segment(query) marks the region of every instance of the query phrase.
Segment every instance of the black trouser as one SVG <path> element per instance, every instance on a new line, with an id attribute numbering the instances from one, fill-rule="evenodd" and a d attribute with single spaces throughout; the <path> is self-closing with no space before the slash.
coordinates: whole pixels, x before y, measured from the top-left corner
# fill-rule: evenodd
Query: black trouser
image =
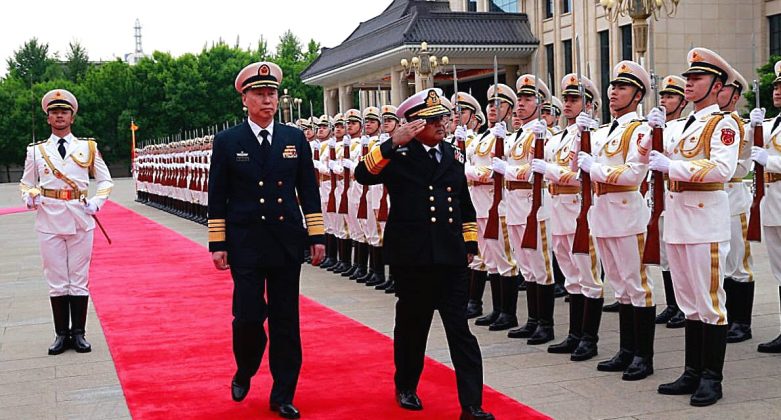
<path id="1" fill-rule="evenodd" d="M 398 390 L 416 390 L 423 368 L 426 346 L 434 311 L 438 309 L 444 327 L 451 357 L 455 369 L 459 400 L 462 406 L 482 406 L 482 396 L 483 378 L 481 354 L 477 340 L 472 334 L 467 323 L 466 310 L 468 295 L 468 285 L 467 270 L 465 266 L 441 266 L 421 267 L 393 266 L 397 298 L 394 334 L 394 357 L 396 369 L 395 383 Z"/>
<path id="2" fill-rule="evenodd" d="M 299 321 L 299 295 L 300 265 L 277 268 L 249 267 L 230 266 L 234 283 L 233 304 L 233 349 L 237 367 L 237 374 L 244 378 L 251 378 L 258 370 L 267 341 L 269 345 L 269 360 L 270 370 L 274 382 L 271 390 L 270 401 L 282 404 L 292 403 L 302 362 L 302 356 Z M 268 319 L 269 338 L 267 338 L 262 325 Z M 264 298 L 264 291 L 268 294 L 268 303 Z"/>

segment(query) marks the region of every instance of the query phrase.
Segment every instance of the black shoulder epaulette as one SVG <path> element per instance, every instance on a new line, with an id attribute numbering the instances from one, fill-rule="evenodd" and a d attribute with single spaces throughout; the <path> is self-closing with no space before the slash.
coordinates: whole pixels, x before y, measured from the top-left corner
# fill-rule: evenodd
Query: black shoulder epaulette
<path id="1" fill-rule="evenodd" d="M 688 117 L 681 117 L 675 120 L 676 121 L 684 121 L 688 119 Z"/>
<path id="2" fill-rule="evenodd" d="M 602 128 L 607 127 L 611 125 L 611 123 L 608 123 L 604 124 L 598 127 L 598 128 Z"/>
<path id="3" fill-rule="evenodd" d="M 713 113 L 710 115 L 715 116 L 720 115 L 725 116 L 730 115 L 733 113 L 730 111 L 718 111 Z"/>

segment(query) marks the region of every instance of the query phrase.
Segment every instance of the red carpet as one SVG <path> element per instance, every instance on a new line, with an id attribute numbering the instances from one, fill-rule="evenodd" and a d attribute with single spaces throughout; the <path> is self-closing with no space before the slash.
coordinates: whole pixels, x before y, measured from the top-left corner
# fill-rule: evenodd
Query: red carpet
<path id="1" fill-rule="evenodd" d="M 265 359 L 258 375 L 253 380 L 251 393 L 243 403 L 234 403 L 230 397 L 229 385 L 234 369 L 230 335 L 232 283 L 229 274 L 215 271 L 204 245 L 195 243 L 173 231 L 116 204 L 110 203 L 100 211 L 100 218 L 112 237 L 113 246 L 96 238 L 91 271 L 92 295 L 133 418 L 206 418 L 211 419 L 276 418 L 267 408 L 271 380 Z M 419 389 L 426 410 L 414 413 L 397 408 L 393 396 L 392 340 L 380 333 L 302 296 L 301 301 L 301 320 L 304 361 L 295 402 L 306 419 L 359 418 L 386 419 L 412 419 L 457 418 L 459 411 L 453 370 L 428 358 Z M 547 418 L 543 415 L 493 390 L 486 388 L 484 406 L 500 419 Z"/>
<path id="2" fill-rule="evenodd" d="M 0 208 L 0 216 L 5 215 L 18 213 L 23 212 L 32 211 L 24 207 L 7 207 L 3 208 Z"/>

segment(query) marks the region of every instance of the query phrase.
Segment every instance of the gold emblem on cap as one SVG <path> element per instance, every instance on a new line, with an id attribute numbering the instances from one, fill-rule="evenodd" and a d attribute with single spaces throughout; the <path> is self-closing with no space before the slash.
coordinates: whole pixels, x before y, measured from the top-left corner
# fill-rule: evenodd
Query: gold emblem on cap
<path id="1" fill-rule="evenodd" d="M 577 83 L 577 80 L 575 76 L 571 76 L 569 82 L 571 83 L 569 84 L 573 84 Z"/>
<path id="2" fill-rule="evenodd" d="M 532 84 L 530 79 L 529 77 L 525 77 L 524 80 L 523 84 L 526 85 L 530 85 Z"/>
<path id="3" fill-rule="evenodd" d="M 62 97 L 62 93 L 60 91 L 56 91 L 54 96 L 57 98 L 58 98 Z"/>
<path id="4" fill-rule="evenodd" d="M 428 94 L 427 98 L 425 102 L 427 106 L 428 107 L 432 107 L 440 104 L 440 99 L 435 90 L 430 90 Z"/>
<path id="5" fill-rule="evenodd" d="M 692 51 L 691 61 L 694 62 L 698 62 L 703 60 L 702 56 L 700 56 L 695 50 L 693 53 Z"/>
<path id="6" fill-rule="evenodd" d="M 619 70 L 619 72 L 624 73 L 631 73 L 629 66 L 626 64 L 622 64 Z"/>
<path id="7" fill-rule="evenodd" d="M 269 74 L 270 70 L 268 66 L 264 64 L 265 65 L 261 65 L 258 71 L 258 74 L 262 76 L 266 76 Z"/>

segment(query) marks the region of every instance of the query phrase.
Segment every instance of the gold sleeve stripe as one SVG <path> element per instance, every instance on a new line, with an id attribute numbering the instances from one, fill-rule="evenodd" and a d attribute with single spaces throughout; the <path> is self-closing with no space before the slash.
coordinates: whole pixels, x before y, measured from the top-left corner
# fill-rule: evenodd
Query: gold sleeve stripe
<path id="1" fill-rule="evenodd" d="M 96 196 L 107 197 L 109 196 L 112 190 L 112 188 L 105 188 L 101 189 L 98 189 L 96 193 Z"/>
<path id="2" fill-rule="evenodd" d="M 307 228 L 309 237 L 310 236 L 324 235 L 324 226 L 322 225 L 308 225 Z"/>
<path id="3" fill-rule="evenodd" d="M 606 177 L 606 183 L 611 184 L 617 184 L 618 179 L 622 173 L 626 171 L 629 167 L 627 167 L 629 166 L 624 164 L 613 168 L 613 170 L 611 174 Z"/>
<path id="4" fill-rule="evenodd" d="M 23 183 L 20 183 L 19 186 L 20 191 L 23 193 L 27 193 L 30 189 L 34 188 Z"/>
<path id="5" fill-rule="evenodd" d="M 209 242 L 224 242 L 226 239 L 226 234 L 224 231 L 220 232 L 211 232 L 210 230 L 208 237 Z"/>
<path id="6" fill-rule="evenodd" d="M 468 223 L 463 223 L 462 227 L 463 235 L 465 241 L 478 241 L 478 230 L 476 222 L 466 222 Z"/>
<path id="7" fill-rule="evenodd" d="M 709 172 L 716 168 L 717 164 L 706 159 L 701 159 L 697 160 L 691 161 L 689 163 L 701 169 L 693 173 L 690 179 L 691 182 L 695 182 L 702 183 Z"/>
<path id="8" fill-rule="evenodd" d="M 225 224 L 225 219 L 209 219 L 208 222 L 209 225 L 216 224 Z"/>
<path id="9" fill-rule="evenodd" d="M 378 175 L 390 161 L 382 156 L 381 147 L 376 147 L 366 156 L 365 163 L 369 172 L 374 175 Z"/>

